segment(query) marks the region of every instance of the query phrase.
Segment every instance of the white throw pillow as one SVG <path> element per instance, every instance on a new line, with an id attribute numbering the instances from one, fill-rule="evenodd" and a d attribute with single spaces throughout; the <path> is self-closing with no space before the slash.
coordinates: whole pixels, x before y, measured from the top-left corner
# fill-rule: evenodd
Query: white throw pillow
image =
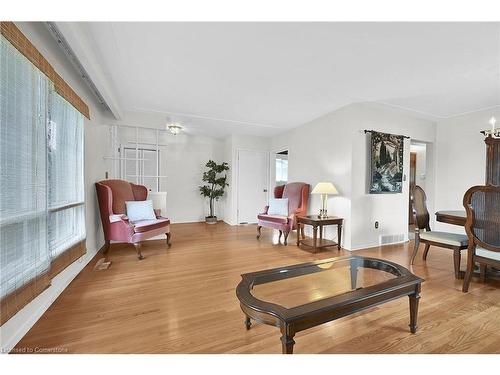
<path id="1" fill-rule="evenodd" d="M 154 212 L 152 200 L 146 200 L 144 201 L 126 201 L 126 208 L 128 219 L 132 222 L 142 220 L 153 220 L 157 218 Z"/>
<path id="2" fill-rule="evenodd" d="M 288 216 L 288 198 L 283 198 L 281 199 L 270 199 L 269 204 L 268 214 L 271 215 Z"/>

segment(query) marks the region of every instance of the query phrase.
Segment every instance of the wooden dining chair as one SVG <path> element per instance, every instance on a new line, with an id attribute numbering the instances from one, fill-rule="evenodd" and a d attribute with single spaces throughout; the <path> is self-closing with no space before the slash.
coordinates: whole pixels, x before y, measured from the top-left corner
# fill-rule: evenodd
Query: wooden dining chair
<path id="1" fill-rule="evenodd" d="M 480 264 L 480 278 L 484 283 L 486 276 L 487 266 L 493 266 L 500 269 L 500 186 L 486 185 L 488 186 L 475 186 L 471 188 L 465 193 L 463 203 L 467 213 L 467 219 L 465 228 L 469 241 L 467 263 L 467 267 L 462 290 L 464 293 L 468 292 L 469 287 L 476 262 Z"/>
<path id="2" fill-rule="evenodd" d="M 461 250 L 467 249 L 468 243 L 468 239 L 466 235 L 436 231 L 431 231 L 429 224 L 430 218 L 426 203 L 426 195 L 423 189 L 419 186 L 415 186 L 412 190 L 411 194 L 412 208 L 414 217 L 415 231 L 415 243 L 411 261 L 413 265 L 421 242 L 425 245 L 423 260 L 426 261 L 430 246 L 434 246 L 453 250 L 454 267 L 455 277 L 460 279 Z"/>

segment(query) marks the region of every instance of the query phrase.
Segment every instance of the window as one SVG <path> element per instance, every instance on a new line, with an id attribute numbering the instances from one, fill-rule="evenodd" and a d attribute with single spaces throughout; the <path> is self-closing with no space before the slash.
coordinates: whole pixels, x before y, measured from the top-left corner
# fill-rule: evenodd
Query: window
<path id="1" fill-rule="evenodd" d="M 17 311 L 15 306 L 25 304 L 24 300 L 31 299 L 25 295 L 36 295 L 39 288 L 44 289 L 49 283 L 48 273 L 50 266 L 50 257 L 47 238 L 47 220 L 46 152 L 45 148 L 46 130 L 45 126 L 48 112 L 48 93 L 50 81 L 8 42 L 1 36 L 0 41 L 0 227 L 1 264 L 0 289 L 2 301 L 2 323 Z M 4 303 L 4 296 L 12 296 L 8 303 Z M 38 280 L 38 284 L 33 284 L 33 280 Z"/>
<path id="2" fill-rule="evenodd" d="M 138 145 L 137 148 L 133 147 L 122 147 L 124 158 L 122 166 L 122 178 L 126 180 L 146 186 L 149 191 L 158 192 L 159 190 L 160 181 L 159 172 L 160 150 L 152 148 L 149 146 Z"/>
<path id="3" fill-rule="evenodd" d="M 288 159 L 287 155 L 277 154 L 276 155 L 276 174 L 275 178 L 276 182 L 276 186 L 283 185 L 287 183 L 288 179 Z"/>
<path id="4" fill-rule="evenodd" d="M 123 126 L 117 126 L 115 125 L 110 127 L 110 135 L 109 152 L 111 155 L 104 157 L 113 163 L 108 165 L 108 168 L 113 170 L 112 178 L 119 178 L 137 184 L 144 185 L 149 191 L 154 193 L 166 191 L 167 181 L 166 171 L 167 145 L 170 133 L 165 130 L 141 127 Z"/>
<path id="5" fill-rule="evenodd" d="M 0 277 L 1 325 L 50 285 L 50 278 L 85 253 L 85 224 L 83 170 L 83 115 L 54 91 L 54 84 L 2 35 L 0 39 L 0 259 Z"/>
<path id="6" fill-rule="evenodd" d="M 47 133 L 48 177 L 48 198 L 49 220 L 48 232 L 49 236 L 49 246 L 52 258 L 54 259 L 73 246 L 85 239 L 83 163 L 83 116 L 63 98 L 54 92 L 50 97 L 49 114 Z"/>

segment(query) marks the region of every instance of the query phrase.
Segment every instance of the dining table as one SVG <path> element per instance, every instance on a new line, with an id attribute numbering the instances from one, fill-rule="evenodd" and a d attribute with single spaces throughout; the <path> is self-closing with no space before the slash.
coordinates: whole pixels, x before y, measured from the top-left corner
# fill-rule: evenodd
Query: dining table
<path id="1" fill-rule="evenodd" d="M 448 224 L 460 226 L 464 227 L 466 222 L 467 216 L 465 210 L 444 210 L 435 212 L 436 221 Z M 493 267 L 489 267 L 487 272 L 489 277 L 492 277 L 498 280 L 500 279 L 500 270 Z M 474 271 L 474 276 L 479 276 L 479 269 L 477 266 Z M 464 271 L 460 271 L 461 278 L 463 279 Z"/>
<path id="2" fill-rule="evenodd" d="M 444 211 L 438 211 L 435 213 L 436 217 L 436 221 L 449 224 L 461 226 L 465 226 L 466 218 L 466 211 L 464 210 L 446 210 Z"/>

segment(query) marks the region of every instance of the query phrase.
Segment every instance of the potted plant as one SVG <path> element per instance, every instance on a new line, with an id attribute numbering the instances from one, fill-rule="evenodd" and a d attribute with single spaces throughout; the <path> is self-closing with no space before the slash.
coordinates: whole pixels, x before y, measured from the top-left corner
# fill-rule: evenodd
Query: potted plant
<path id="1" fill-rule="evenodd" d="M 206 185 L 199 186 L 200 194 L 209 199 L 209 203 L 210 211 L 209 216 L 205 217 L 208 224 L 213 224 L 217 223 L 217 218 L 214 212 L 214 201 L 218 201 L 224 194 L 225 187 L 230 185 L 226 181 L 228 175 L 221 176 L 220 174 L 230 169 L 226 162 L 219 164 L 210 159 L 206 164 L 208 170 L 204 172 L 202 180 L 208 184 Z"/>

